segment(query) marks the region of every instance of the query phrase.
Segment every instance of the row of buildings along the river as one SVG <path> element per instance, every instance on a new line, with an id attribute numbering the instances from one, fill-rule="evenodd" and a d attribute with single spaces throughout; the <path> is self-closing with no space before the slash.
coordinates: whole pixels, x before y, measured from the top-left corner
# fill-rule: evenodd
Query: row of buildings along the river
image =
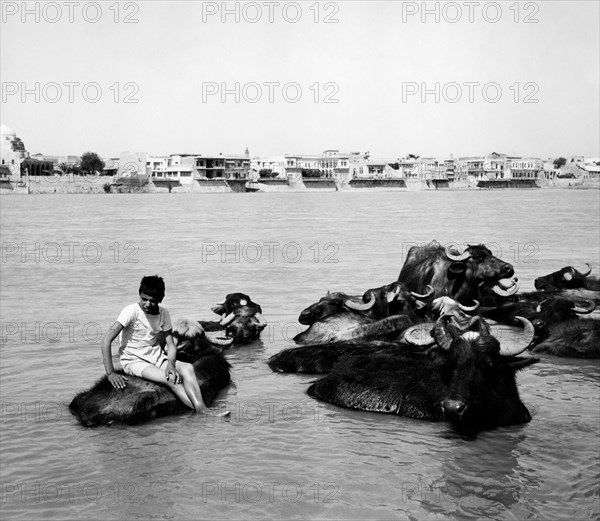
<path id="1" fill-rule="evenodd" d="M 551 184 L 560 179 L 571 179 L 575 182 L 600 179 L 600 159 L 577 156 L 566 157 L 566 164 L 557 169 L 553 159 L 515 156 L 493 152 L 485 156 L 437 158 L 412 155 L 400 158 L 372 158 L 369 152 L 343 152 L 334 149 L 313 155 L 297 155 L 289 154 L 265 157 L 252 157 L 248 149 L 240 155 L 193 153 L 182 153 L 160 156 L 143 153 L 122 153 L 119 158 L 104 158 L 104 171 L 96 173 L 116 185 L 149 183 L 157 190 L 201 192 L 203 187 L 227 186 L 237 191 L 269 187 L 323 188 L 340 189 L 352 187 L 387 187 L 391 188 L 473 186 L 490 181 L 528 181 L 530 186 Z M 11 128 L 1 125 L 2 162 L 0 176 L 4 181 L 23 182 L 27 179 L 58 175 L 64 171 L 65 165 L 75 165 L 80 158 L 73 156 L 62 157 L 28 153 L 23 143 Z"/>

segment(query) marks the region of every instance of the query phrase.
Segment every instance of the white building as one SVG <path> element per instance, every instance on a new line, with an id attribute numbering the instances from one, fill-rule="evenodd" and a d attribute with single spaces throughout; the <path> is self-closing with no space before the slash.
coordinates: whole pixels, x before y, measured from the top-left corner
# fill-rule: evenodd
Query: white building
<path id="1" fill-rule="evenodd" d="M 22 141 L 16 135 L 15 130 L 3 124 L 0 127 L 0 155 L 3 177 L 13 180 L 20 180 L 21 164 L 23 160 L 29 157 L 29 156 Z"/>
<path id="2" fill-rule="evenodd" d="M 285 178 L 286 158 L 282 155 L 277 156 L 271 156 L 261 157 L 255 158 L 259 172 L 261 171 L 270 171 L 274 174 L 277 174 L 276 177 L 281 178 Z"/>

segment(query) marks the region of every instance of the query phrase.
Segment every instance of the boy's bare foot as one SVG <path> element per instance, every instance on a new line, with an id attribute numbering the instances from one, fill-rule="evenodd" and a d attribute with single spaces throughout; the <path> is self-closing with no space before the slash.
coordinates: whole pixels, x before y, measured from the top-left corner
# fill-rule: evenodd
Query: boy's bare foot
<path id="1" fill-rule="evenodd" d="M 227 417 L 231 414 L 229 410 L 222 411 L 218 409 L 214 408 L 207 408 L 205 409 L 197 412 L 204 414 L 208 416 L 221 417 Z"/>

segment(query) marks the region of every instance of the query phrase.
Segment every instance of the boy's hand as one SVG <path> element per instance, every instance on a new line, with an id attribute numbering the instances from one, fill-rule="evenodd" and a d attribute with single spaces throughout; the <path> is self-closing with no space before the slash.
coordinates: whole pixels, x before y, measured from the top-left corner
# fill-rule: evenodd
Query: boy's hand
<path id="1" fill-rule="evenodd" d="M 173 384 L 177 384 L 181 383 L 182 380 L 175 368 L 175 365 L 170 362 L 168 362 L 166 367 L 165 374 L 167 381 L 171 381 L 170 380 L 171 375 L 173 378 Z"/>
<path id="2" fill-rule="evenodd" d="M 128 378 L 122 375 L 112 372 L 107 377 L 112 386 L 117 389 L 122 389 L 126 387 L 126 381 Z"/>

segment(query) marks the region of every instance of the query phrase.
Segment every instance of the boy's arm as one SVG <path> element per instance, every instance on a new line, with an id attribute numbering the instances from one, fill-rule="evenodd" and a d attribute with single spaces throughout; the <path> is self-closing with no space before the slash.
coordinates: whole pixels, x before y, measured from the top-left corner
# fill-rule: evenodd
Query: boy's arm
<path id="1" fill-rule="evenodd" d="M 177 371 L 175 366 L 177 351 L 176 347 L 174 343 L 172 335 L 172 331 L 170 329 L 164 332 L 164 336 L 166 345 L 166 349 L 168 361 L 165 373 L 167 380 L 169 380 L 171 374 L 173 375 L 175 384 L 181 382 L 181 378 Z"/>
<path id="2" fill-rule="evenodd" d="M 115 373 L 112 361 L 111 345 L 113 341 L 120 333 L 124 327 L 118 320 L 109 329 L 101 340 L 101 351 L 102 353 L 104 366 L 110 382 L 115 388 L 125 388 L 127 377 Z"/>

